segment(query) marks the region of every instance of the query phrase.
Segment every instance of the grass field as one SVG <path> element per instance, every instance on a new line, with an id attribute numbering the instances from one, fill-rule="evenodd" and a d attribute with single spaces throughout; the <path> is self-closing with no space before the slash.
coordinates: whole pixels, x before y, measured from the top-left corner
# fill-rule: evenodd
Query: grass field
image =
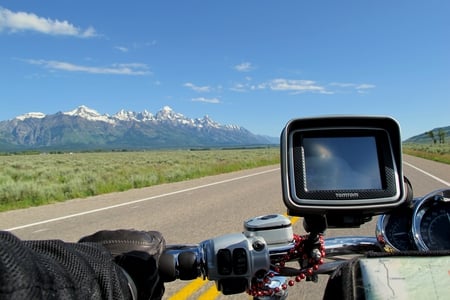
<path id="1" fill-rule="evenodd" d="M 60 154 L 6 155 L 0 156 L 0 211 L 40 205 L 77 198 L 83 198 L 95 195 L 173 182 L 279 163 L 279 148 L 261 148 L 254 149 L 214 150 L 194 151 L 184 150 L 162 151 L 122 152 L 111 152 Z M 405 153 L 450 164 L 450 145 L 405 144 L 403 148 Z"/>
<path id="2" fill-rule="evenodd" d="M 113 152 L 58 154 L 10 155 L 0 156 L 0 211 L 39 205 L 76 198 L 82 198 L 95 195 L 190 179 L 266 165 L 279 163 L 279 148 L 262 148 L 260 149 L 212 150 L 196 151 L 183 150 L 171 151 Z"/>
<path id="3" fill-rule="evenodd" d="M 407 154 L 419 157 L 448 164 L 450 164 L 450 143 L 444 144 L 403 144 L 403 152 Z"/>

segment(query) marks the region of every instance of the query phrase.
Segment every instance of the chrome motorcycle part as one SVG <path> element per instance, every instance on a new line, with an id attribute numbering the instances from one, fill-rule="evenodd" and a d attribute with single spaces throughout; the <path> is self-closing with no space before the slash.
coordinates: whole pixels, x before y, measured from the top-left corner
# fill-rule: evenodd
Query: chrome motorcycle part
<path id="1" fill-rule="evenodd" d="M 394 213 L 380 216 L 377 222 L 376 229 L 376 235 L 379 241 L 383 246 L 384 251 L 389 252 L 396 252 L 401 251 L 416 250 L 417 248 L 411 236 L 412 215 L 412 211 L 406 210 L 398 211 Z"/>
<path id="2" fill-rule="evenodd" d="M 436 250 L 450 250 L 450 189 L 441 189 L 425 196 L 415 205 L 412 231 L 415 242 L 419 250 L 423 251 Z"/>
<path id="3" fill-rule="evenodd" d="M 282 215 L 276 214 L 271 214 L 257 217 L 249 219 L 244 222 L 244 233 L 247 237 L 258 236 L 264 238 L 264 239 L 269 247 L 273 245 L 273 246 L 287 244 L 291 243 L 293 239 L 293 233 L 292 226 L 290 220 L 286 217 Z"/>
<path id="4" fill-rule="evenodd" d="M 325 252 L 323 235 L 309 235 L 301 236 L 294 234 L 293 238 L 294 242 L 294 246 L 286 253 L 271 267 L 271 271 L 267 273 L 264 277 L 254 279 L 250 288 L 247 292 L 251 296 L 259 298 L 264 297 L 274 297 L 287 296 L 287 288 L 301 281 L 306 278 L 309 278 L 315 282 L 315 273 L 324 262 Z M 287 267 L 286 262 L 298 260 L 301 269 Z M 279 280 L 280 276 L 293 276 L 296 280 L 289 280 L 284 283 Z M 278 279 L 273 282 L 274 278 Z"/>
<path id="5" fill-rule="evenodd" d="M 199 245 L 203 248 L 205 267 L 208 279 L 215 281 L 219 291 L 226 295 L 245 292 L 250 287 L 252 278 L 262 276 L 269 271 L 270 265 L 269 250 L 263 238 L 255 236 L 248 238 L 242 233 L 236 233 L 234 234 L 228 234 L 204 241 Z"/>

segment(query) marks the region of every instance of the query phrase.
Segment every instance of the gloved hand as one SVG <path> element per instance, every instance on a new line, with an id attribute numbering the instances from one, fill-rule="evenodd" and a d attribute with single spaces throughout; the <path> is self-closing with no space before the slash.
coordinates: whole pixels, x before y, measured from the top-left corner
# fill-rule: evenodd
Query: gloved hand
<path id="1" fill-rule="evenodd" d="M 92 242 L 101 244 L 110 251 L 113 256 L 116 263 L 125 270 L 125 271 L 131 278 L 137 290 L 137 299 L 161 299 L 164 292 L 164 285 L 158 274 L 158 261 L 161 254 L 165 248 L 165 241 L 161 233 L 156 231 L 117 230 L 111 231 L 104 230 L 82 238 L 79 242 L 81 243 Z M 132 289 L 132 282 L 130 287 Z"/>

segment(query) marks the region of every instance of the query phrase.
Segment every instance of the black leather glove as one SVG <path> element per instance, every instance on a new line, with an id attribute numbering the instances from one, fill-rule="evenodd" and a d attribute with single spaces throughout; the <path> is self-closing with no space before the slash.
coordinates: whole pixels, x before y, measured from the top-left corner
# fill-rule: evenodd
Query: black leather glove
<path id="1" fill-rule="evenodd" d="M 154 299 L 161 299 L 164 292 L 164 285 L 158 274 L 158 261 L 161 254 L 165 248 L 165 241 L 161 233 L 156 231 L 117 230 L 111 231 L 104 230 L 82 238 L 79 242 L 82 243 L 92 242 L 101 244 L 110 251 L 113 256 L 116 263 L 123 268 L 132 280 L 129 287 L 136 298 L 133 285 L 133 282 L 137 291 L 137 299 L 141 300 Z"/>

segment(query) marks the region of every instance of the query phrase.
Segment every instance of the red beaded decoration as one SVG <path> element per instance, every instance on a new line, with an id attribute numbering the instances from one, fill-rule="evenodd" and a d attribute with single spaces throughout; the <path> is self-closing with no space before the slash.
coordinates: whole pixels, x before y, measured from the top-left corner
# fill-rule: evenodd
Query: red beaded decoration
<path id="1" fill-rule="evenodd" d="M 254 282 L 251 287 L 247 292 L 250 295 L 254 297 L 271 296 L 285 290 L 290 286 L 293 286 L 296 282 L 300 282 L 306 278 L 312 276 L 314 273 L 324 261 L 325 254 L 324 241 L 323 235 L 319 235 L 318 238 L 319 245 L 317 246 L 317 250 L 314 254 L 315 257 L 311 257 L 313 253 L 305 253 L 305 243 L 308 239 L 308 235 L 302 236 L 294 234 L 293 240 L 295 244 L 293 248 L 279 261 L 271 267 L 272 271 L 267 273 L 265 277 Z M 308 262 L 307 266 L 298 270 L 298 274 L 295 276 L 294 280 L 290 280 L 286 283 L 282 284 L 281 287 L 270 288 L 266 285 L 270 284 L 272 278 L 278 274 L 281 274 L 285 266 L 286 262 L 296 259 L 301 259 Z"/>

